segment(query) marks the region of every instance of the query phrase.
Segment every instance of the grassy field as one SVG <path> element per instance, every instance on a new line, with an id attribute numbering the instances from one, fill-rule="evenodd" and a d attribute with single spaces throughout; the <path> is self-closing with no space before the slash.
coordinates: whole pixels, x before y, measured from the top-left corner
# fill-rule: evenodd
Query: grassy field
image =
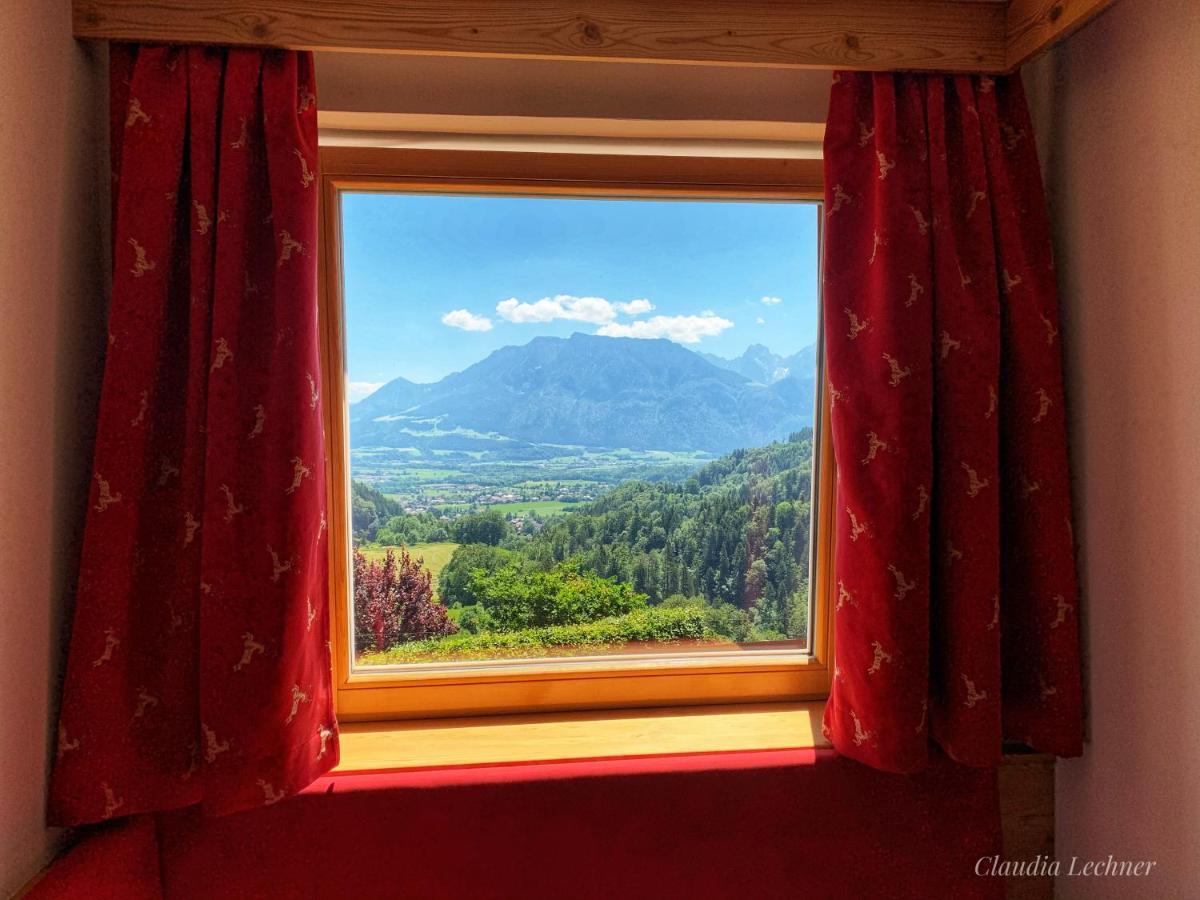
<path id="1" fill-rule="evenodd" d="M 504 503 L 490 504 L 488 509 L 496 509 L 506 514 L 519 515 L 527 515 L 532 512 L 536 512 L 541 517 L 558 513 L 578 505 L 577 503 L 564 501 L 515 501 Z"/>
<path id="2" fill-rule="evenodd" d="M 415 544 L 408 548 L 410 555 L 422 558 L 426 569 L 430 570 L 432 577 L 432 586 L 436 595 L 438 578 L 440 572 L 450 560 L 455 550 L 460 545 L 452 542 L 441 542 L 439 543 L 421 543 Z M 399 556 L 400 547 L 393 547 L 381 546 L 364 548 L 362 552 L 369 561 L 382 561 L 388 549 L 394 549 Z"/>

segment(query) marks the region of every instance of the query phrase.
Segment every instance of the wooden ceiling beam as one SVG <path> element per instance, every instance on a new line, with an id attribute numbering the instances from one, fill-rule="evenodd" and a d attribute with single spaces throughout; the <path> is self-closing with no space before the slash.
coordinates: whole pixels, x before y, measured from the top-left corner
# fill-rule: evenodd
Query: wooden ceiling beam
<path id="1" fill-rule="evenodd" d="M 1011 71 L 1018 68 L 1027 61 L 1068 36 L 1096 15 L 1112 4 L 1116 0 L 1009 0 L 1006 13 L 1006 68 Z"/>
<path id="2" fill-rule="evenodd" d="M 298 49 L 545 59 L 574 59 L 656 63 L 842 69 L 999 73 L 1012 70 L 1080 26 L 1114 0 L 1012 0 L 1008 3 L 971 0 L 620 0 L 211 0 L 72 0 L 76 38 L 194 44 L 271 46 Z"/>
<path id="3" fill-rule="evenodd" d="M 419 54 L 634 61 L 660 63 L 855 69 L 1001 72 L 1005 64 L 1005 20 L 1003 3 L 953 0 L 593 0 L 204 0 L 73 0 L 74 33 L 79 38 L 201 44 L 277 46 L 297 49 L 388 52 Z"/>

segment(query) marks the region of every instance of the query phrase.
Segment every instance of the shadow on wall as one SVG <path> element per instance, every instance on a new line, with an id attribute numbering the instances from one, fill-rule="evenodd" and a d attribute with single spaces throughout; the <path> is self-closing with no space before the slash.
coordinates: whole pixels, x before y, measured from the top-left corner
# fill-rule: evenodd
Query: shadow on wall
<path id="1" fill-rule="evenodd" d="M 55 746 L 55 722 L 67 622 L 77 569 L 106 330 L 105 314 L 108 202 L 106 53 L 102 47 L 76 43 L 71 37 L 69 3 L 13 5 L 0 32 L 0 83 L 4 84 L 0 142 L 0 288 L 5 313 L 0 323 L 0 538 L 0 593 L 6 608 L 0 631 L 0 755 L 5 761 L 5 777 L 0 783 L 0 896 L 7 896 L 31 878 L 61 844 L 62 833 L 44 828 L 45 785 Z"/>
<path id="2" fill-rule="evenodd" d="M 1140 890 L 1148 896 L 1200 896 L 1200 706 L 1190 697 L 1200 677 L 1200 472 L 1195 459 L 1200 433 L 1196 404 L 1200 389 L 1200 263 L 1194 244 L 1200 229 L 1200 172 L 1194 143 L 1200 131 L 1200 68 L 1189 62 L 1200 54 L 1200 9 L 1194 0 L 1149 0 L 1116 4 L 1027 71 L 1028 80 L 1046 93 L 1040 145 L 1046 147 L 1061 297 L 1080 567 L 1090 741 L 1081 760 L 1060 761 L 1057 772 L 1057 857 L 1156 859 L 1155 872 Z M 1061 878 L 1056 888 L 1062 898 L 1124 898 L 1132 889 L 1119 878 Z"/>

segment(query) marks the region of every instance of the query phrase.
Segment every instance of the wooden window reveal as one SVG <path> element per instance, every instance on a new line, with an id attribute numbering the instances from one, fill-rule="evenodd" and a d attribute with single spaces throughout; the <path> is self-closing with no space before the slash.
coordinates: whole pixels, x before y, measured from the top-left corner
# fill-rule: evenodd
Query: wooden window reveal
<path id="1" fill-rule="evenodd" d="M 803 700 L 827 696 L 832 672 L 831 570 L 834 475 L 830 442 L 828 386 L 822 382 L 814 451 L 810 652 L 695 654 L 639 658 L 635 655 L 555 661 L 539 660 L 439 667 L 397 667 L 379 671 L 352 670 L 349 596 L 349 441 L 345 382 L 340 199 L 343 192 L 411 192 L 700 199 L 821 200 L 823 193 L 821 160 L 774 158 L 688 157 L 325 147 L 321 151 L 320 329 L 328 456 L 330 591 L 333 672 L 338 717 L 345 722 L 551 711 Z"/>

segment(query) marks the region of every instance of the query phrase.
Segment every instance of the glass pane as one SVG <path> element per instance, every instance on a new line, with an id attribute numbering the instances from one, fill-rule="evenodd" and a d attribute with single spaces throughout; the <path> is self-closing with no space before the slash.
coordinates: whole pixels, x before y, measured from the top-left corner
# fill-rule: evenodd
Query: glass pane
<path id="1" fill-rule="evenodd" d="M 804 203 L 352 193 L 342 197 L 353 556 L 354 658 L 357 666 L 659 653 L 736 652 L 807 647 L 815 385 L 818 368 L 818 206 Z"/>

